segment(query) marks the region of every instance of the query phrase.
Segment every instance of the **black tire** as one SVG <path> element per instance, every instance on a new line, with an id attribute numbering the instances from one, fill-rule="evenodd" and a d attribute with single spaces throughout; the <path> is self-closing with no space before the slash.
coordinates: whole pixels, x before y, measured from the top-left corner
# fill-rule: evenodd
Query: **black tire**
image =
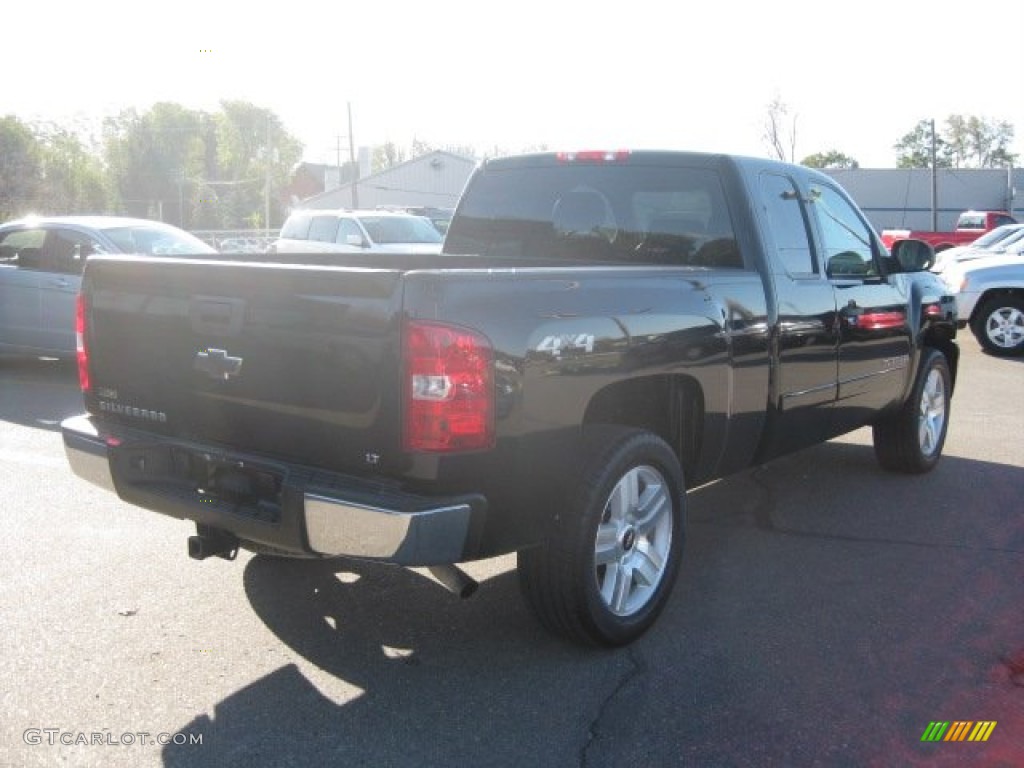
<path id="1" fill-rule="evenodd" d="M 556 514 L 546 544 L 518 552 L 518 577 L 524 597 L 542 624 L 553 633 L 583 645 L 620 646 L 635 640 L 651 627 L 666 605 L 678 573 L 684 544 L 685 500 L 683 474 L 677 458 L 669 446 L 654 434 L 639 430 L 611 427 L 588 430 L 583 443 L 592 447 L 568 482 L 564 503 Z"/>
<path id="2" fill-rule="evenodd" d="M 935 467 L 940 457 L 947 433 L 950 409 L 951 377 L 947 359 L 937 349 L 924 349 L 911 394 L 900 410 L 877 421 L 873 427 L 873 440 L 876 456 L 881 466 L 888 470 L 914 474 L 926 473 Z"/>
<path id="3" fill-rule="evenodd" d="M 1016 356 L 1024 354 L 1024 297 L 1014 294 L 1006 294 L 989 298 L 977 309 L 971 329 L 979 343 L 986 351 L 997 356 Z"/>

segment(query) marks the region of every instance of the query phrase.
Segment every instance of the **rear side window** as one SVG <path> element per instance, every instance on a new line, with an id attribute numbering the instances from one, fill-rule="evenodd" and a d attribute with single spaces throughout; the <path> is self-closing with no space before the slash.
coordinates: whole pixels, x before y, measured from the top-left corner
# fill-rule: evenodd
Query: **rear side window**
<path id="1" fill-rule="evenodd" d="M 340 219 L 336 239 L 339 244 L 362 245 L 364 239 L 363 234 L 354 220 L 350 219 Z"/>
<path id="2" fill-rule="evenodd" d="M 81 274 L 88 256 L 104 250 L 95 239 L 85 234 L 73 230 L 61 229 L 54 229 L 49 231 L 43 250 L 44 258 L 53 271 L 70 274 Z"/>
<path id="3" fill-rule="evenodd" d="M 296 239 L 303 240 L 308 239 L 310 227 L 311 216 L 307 214 L 294 214 L 288 218 L 283 227 L 280 236 L 283 239 Z"/>
<path id="4" fill-rule="evenodd" d="M 307 239 L 313 241 L 332 243 L 336 242 L 339 218 L 335 215 L 325 215 L 323 216 L 314 216 L 310 224 Z"/>
<path id="5" fill-rule="evenodd" d="M 760 176 L 761 197 L 768 223 L 770 234 L 775 246 L 777 272 L 781 271 L 792 276 L 813 275 L 818 272 L 813 256 L 805 210 L 796 187 L 790 178 L 772 173 L 765 173 Z"/>
<path id="6" fill-rule="evenodd" d="M 411 243 L 438 243 L 442 242 L 442 237 L 435 227 L 426 219 L 418 216 L 402 216 L 382 217 L 361 217 L 360 220 L 374 242 L 378 244 Z"/>
<path id="7" fill-rule="evenodd" d="M 492 169 L 478 174 L 465 192 L 460 208 L 446 236 L 444 252 L 528 260 L 535 259 L 742 268 L 744 264 L 735 236 L 719 174 L 704 168 L 673 167 L 620 164 L 582 164 L 541 167 Z"/>

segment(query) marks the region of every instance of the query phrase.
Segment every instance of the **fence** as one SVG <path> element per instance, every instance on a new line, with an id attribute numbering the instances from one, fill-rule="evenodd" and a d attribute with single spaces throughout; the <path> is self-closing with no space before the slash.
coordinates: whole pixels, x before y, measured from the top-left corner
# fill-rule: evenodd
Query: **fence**
<path id="1" fill-rule="evenodd" d="M 270 244 L 278 237 L 279 229 L 241 229 L 239 230 L 200 230 L 192 231 L 193 234 L 222 253 L 266 253 Z"/>

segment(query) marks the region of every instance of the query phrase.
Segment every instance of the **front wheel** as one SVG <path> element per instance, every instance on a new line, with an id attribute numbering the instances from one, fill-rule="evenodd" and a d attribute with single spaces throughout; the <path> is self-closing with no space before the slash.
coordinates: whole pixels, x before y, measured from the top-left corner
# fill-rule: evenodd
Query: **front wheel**
<path id="1" fill-rule="evenodd" d="M 566 500 L 557 511 L 546 543 L 518 553 L 518 574 L 524 597 L 542 624 L 553 633 L 584 644 L 619 646 L 635 640 L 653 624 L 666 605 L 678 572 L 684 543 L 684 481 L 677 457 L 663 440 L 649 432 L 609 427 L 590 431 L 583 442 L 593 447 L 568 486 Z"/>
<path id="2" fill-rule="evenodd" d="M 972 329 L 975 336 L 983 348 L 996 356 L 1012 356 L 1024 354 L 1024 298 L 1017 295 L 1006 295 L 989 298 L 978 310 Z"/>
<path id="3" fill-rule="evenodd" d="M 900 410 L 877 421 L 873 427 L 873 441 L 877 459 L 884 469 L 909 473 L 923 473 L 931 470 L 940 458 L 948 427 L 952 380 L 947 360 L 941 351 L 925 348 L 911 394 Z"/>

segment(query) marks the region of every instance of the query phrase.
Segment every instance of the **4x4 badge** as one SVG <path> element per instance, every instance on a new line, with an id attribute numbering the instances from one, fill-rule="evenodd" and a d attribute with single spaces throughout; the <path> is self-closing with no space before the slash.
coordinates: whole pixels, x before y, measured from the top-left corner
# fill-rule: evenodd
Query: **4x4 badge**
<path id="1" fill-rule="evenodd" d="M 194 369 L 205 373 L 213 379 L 226 380 L 238 375 L 242 366 L 243 358 L 229 356 L 225 350 L 212 348 L 205 350 L 199 350 L 194 359 Z"/>

